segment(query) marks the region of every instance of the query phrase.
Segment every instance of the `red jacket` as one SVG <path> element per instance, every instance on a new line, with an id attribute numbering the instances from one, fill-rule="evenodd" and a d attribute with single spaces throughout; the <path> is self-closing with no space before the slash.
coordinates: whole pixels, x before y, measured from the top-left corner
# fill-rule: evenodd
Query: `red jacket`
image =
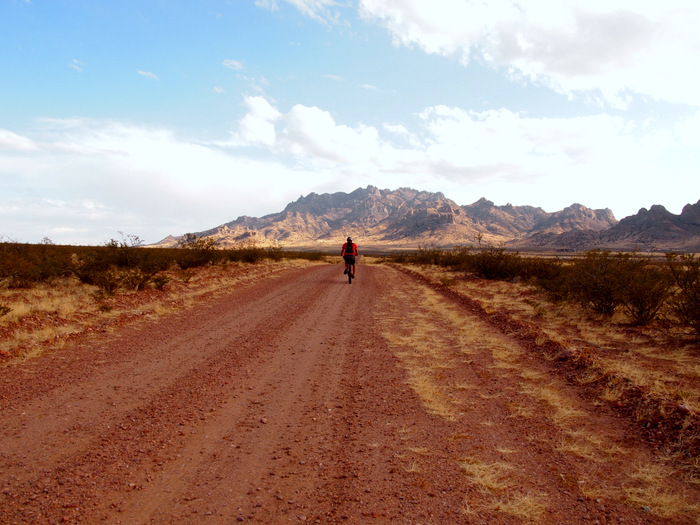
<path id="1" fill-rule="evenodd" d="M 347 243 L 343 244 L 341 252 L 341 256 L 346 255 L 353 255 L 357 256 L 358 254 L 357 246 L 355 243 L 351 243 L 351 246 L 348 246 L 349 243 L 345 242 Z"/>

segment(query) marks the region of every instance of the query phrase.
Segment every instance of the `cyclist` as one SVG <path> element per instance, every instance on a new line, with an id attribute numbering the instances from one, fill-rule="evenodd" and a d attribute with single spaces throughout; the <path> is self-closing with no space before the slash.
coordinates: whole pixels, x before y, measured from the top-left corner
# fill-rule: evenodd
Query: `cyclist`
<path id="1" fill-rule="evenodd" d="M 358 252 L 357 245 L 353 243 L 351 237 L 348 237 L 346 243 L 342 245 L 341 254 L 345 262 L 345 269 L 344 274 L 347 275 L 350 271 L 353 278 L 355 277 L 355 271 L 356 257 L 358 256 Z"/>

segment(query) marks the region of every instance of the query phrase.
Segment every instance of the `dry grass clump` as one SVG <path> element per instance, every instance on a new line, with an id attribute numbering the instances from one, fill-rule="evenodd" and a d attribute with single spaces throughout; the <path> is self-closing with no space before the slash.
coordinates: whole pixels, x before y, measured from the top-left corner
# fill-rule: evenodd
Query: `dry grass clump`
<path id="1" fill-rule="evenodd" d="M 527 394 L 546 403 L 551 410 L 551 418 L 555 424 L 560 425 L 570 422 L 575 419 L 585 416 L 585 413 L 575 407 L 571 400 L 566 397 L 552 385 L 530 384 L 523 385 L 523 393 Z"/>
<path id="2" fill-rule="evenodd" d="M 645 463 L 638 466 L 636 471 L 631 476 L 632 483 L 625 488 L 626 499 L 632 505 L 643 508 L 649 512 L 664 518 L 673 518 L 694 516 L 695 523 L 700 523 L 700 502 L 692 501 L 676 487 L 672 483 L 677 474 L 674 470 L 665 465 L 656 463 Z"/>
<path id="3" fill-rule="evenodd" d="M 542 517 L 546 508 L 544 503 L 545 499 L 542 495 L 523 492 L 518 482 L 514 465 L 501 461 L 487 463 L 475 458 L 465 458 L 459 462 L 459 466 L 472 483 L 489 499 L 481 505 L 470 504 L 465 501 L 464 513 L 477 516 L 488 510 L 507 514 L 528 522 L 538 522 Z"/>
<path id="4" fill-rule="evenodd" d="M 499 492 L 506 491 L 512 485 L 512 474 L 515 467 L 511 464 L 500 461 L 489 463 L 485 463 L 476 458 L 466 458 L 458 462 L 463 472 L 469 477 L 470 481 L 483 490 L 495 492 Z"/>
<path id="5" fill-rule="evenodd" d="M 393 290 L 391 298 L 385 298 L 387 311 L 391 311 L 391 304 L 397 302 L 406 302 L 412 304 L 418 304 L 422 307 L 414 310 L 410 315 L 393 316 L 384 314 L 378 320 L 382 335 L 391 349 L 400 360 L 407 371 L 409 385 L 419 397 L 429 413 L 451 421 L 458 417 L 458 403 L 451 393 L 453 389 L 443 381 L 442 373 L 457 366 L 456 358 L 460 348 L 464 330 L 469 327 L 462 327 L 458 317 L 449 315 L 450 308 L 445 309 L 445 304 L 436 293 L 424 288 L 417 295 L 414 290 L 408 291 L 400 289 Z M 447 316 L 442 315 L 443 311 L 447 312 Z"/>

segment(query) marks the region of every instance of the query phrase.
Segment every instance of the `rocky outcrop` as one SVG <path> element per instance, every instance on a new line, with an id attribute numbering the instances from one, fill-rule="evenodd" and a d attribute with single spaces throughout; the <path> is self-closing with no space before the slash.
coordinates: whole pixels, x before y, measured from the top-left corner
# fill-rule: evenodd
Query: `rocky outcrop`
<path id="1" fill-rule="evenodd" d="M 607 228 L 594 231 L 590 229 L 573 229 L 560 235 L 537 233 L 520 240 L 511 242 L 510 246 L 525 249 L 532 249 L 564 251 L 573 251 L 595 249 L 603 249 L 624 251 L 661 252 L 677 251 L 692 252 L 700 251 L 700 201 L 693 205 L 687 204 L 680 215 L 671 214 L 662 205 L 654 205 L 649 209 L 643 208 L 636 214 L 622 219 L 618 223 Z"/>
<path id="2" fill-rule="evenodd" d="M 363 246 L 373 246 L 385 248 L 413 248 L 427 244 L 444 246 L 469 245 L 479 241 L 501 244 L 511 243 L 515 246 L 539 243 L 543 246 L 556 245 L 559 234 L 566 234 L 573 239 L 576 232 L 601 232 L 616 225 L 617 221 L 610 210 L 593 210 L 576 203 L 560 212 L 548 213 L 540 208 L 529 206 L 497 205 L 484 198 L 462 207 L 441 193 L 426 192 L 408 188 L 385 190 L 372 186 L 347 193 L 318 194 L 312 193 L 288 204 L 282 211 L 259 218 L 243 216 L 215 228 L 197 234 L 214 238 L 223 248 L 252 241 L 260 245 L 281 245 L 287 247 L 312 247 L 335 246 L 349 235 L 356 236 Z M 177 240 L 172 238 L 160 245 L 172 245 Z M 694 208 L 687 213 L 696 217 Z"/>

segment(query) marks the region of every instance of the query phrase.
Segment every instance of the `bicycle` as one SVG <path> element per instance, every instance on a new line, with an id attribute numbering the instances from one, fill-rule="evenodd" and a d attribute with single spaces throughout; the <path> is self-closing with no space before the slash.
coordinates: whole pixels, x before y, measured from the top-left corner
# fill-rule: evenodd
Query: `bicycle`
<path id="1" fill-rule="evenodd" d="M 346 242 L 343 246 L 341 250 L 341 254 L 345 262 L 345 274 L 348 275 L 348 283 L 352 285 L 352 280 L 355 276 L 353 270 L 356 262 L 357 250 L 357 245 L 353 243 L 351 237 L 348 237 Z"/>

